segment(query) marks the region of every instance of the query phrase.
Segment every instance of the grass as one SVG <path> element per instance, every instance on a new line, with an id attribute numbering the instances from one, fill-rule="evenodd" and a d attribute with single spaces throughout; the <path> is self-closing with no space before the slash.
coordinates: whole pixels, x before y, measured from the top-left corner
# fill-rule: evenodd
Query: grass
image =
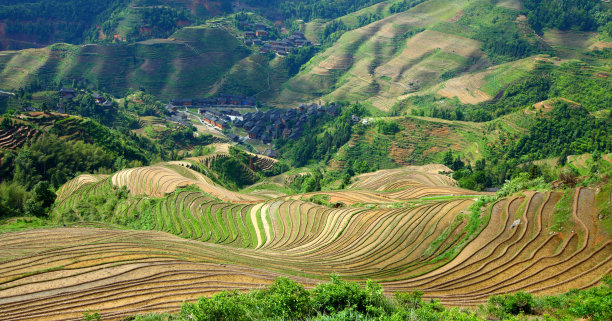
<path id="1" fill-rule="evenodd" d="M 562 232 L 567 230 L 570 225 L 571 221 L 573 197 L 575 191 L 572 189 L 565 191 L 562 197 L 555 206 L 554 211 L 552 215 L 552 220 L 550 228 L 549 226 L 550 231 L 557 232 Z"/>
<path id="2" fill-rule="evenodd" d="M 500 91 L 506 87 L 511 83 L 519 79 L 528 75 L 529 73 L 535 66 L 533 58 L 526 58 L 516 62 L 512 62 L 496 66 L 492 72 L 485 75 L 484 79 L 486 84 L 480 88 L 483 91 L 493 97 L 497 95 Z"/>
<path id="3" fill-rule="evenodd" d="M 600 192 L 596 195 L 596 207 L 598 211 L 598 218 L 602 225 L 604 233 L 610 237 L 612 236 L 612 199 L 608 196 L 611 195 L 612 184 L 608 184 L 601 188 Z"/>
<path id="4" fill-rule="evenodd" d="M 53 227 L 57 225 L 52 221 L 44 218 L 36 217 L 21 217 L 19 218 L 12 218 L 8 219 L 0 220 L 0 234 L 5 233 L 24 230 Z"/>

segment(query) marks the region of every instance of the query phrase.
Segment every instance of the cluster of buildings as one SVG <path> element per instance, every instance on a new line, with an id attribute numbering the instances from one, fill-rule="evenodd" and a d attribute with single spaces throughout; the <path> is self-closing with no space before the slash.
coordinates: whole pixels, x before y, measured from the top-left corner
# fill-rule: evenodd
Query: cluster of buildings
<path id="1" fill-rule="evenodd" d="M 69 88 L 61 88 L 59 92 L 61 98 L 68 100 L 71 100 L 76 97 L 77 93 L 76 90 Z"/>
<path id="2" fill-rule="evenodd" d="M 245 31 L 245 39 L 251 39 L 264 38 L 268 36 L 268 27 L 263 23 L 258 23 L 252 24 L 245 22 L 241 22 L 241 24 L 242 28 L 246 29 L 250 29 L 252 31 Z"/>
<path id="3" fill-rule="evenodd" d="M 111 108 L 112 106 L 112 102 L 111 100 L 107 100 L 104 96 L 97 92 L 95 92 L 91 95 L 97 105 L 102 107 L 105 108 Z M 78 93 L 75 89 L 67 88 L 63 88 L 59 90 L 60 98 L 61 98 L 67 101 L 70 101 L 76 97 Z M 81 92 L 85 92 L 82 89 Z"/>
<path id="4" fill-rule="evenodd" d="M 206 109 L 199 109 L 198 113 L 203 121 L 221 130 L 227 128 L 229 122 L 238 118 L 240 118 L 240 113 L 236 111 L 229 109 L 221 109 L 218 111 Z"/>
<path id="5" fill-rule="evenodd" d="M 223 94 L 219 94 L 217 97 L 200 99 L 185 98 L 181 98 L 173 99 L 171 102 L 172 105 L 178 107 L 182 106 L 189 107 L 221 106 L 244 107 L 252 107 L 256 105 L 256 99 L 252 97 L 249 97 L 241 95 Z"/>
<path id="6" fill-rule="evenodd" d="M 264 30 L 260 30 L 256 31 L 246 31 L 244 35 L 244 41 L 245 45 L 250 46 L 254 45 L 257 46 L 261 46 L 259 50 L 260 53 L 265 53 L 274 52 L 280 55 L 285 55 L 292 51 L 295 48 L 306 46 L 310 46 L 311 42 L 307 40 L 302 32 L 293 32 L 292 35 L 287 38 L 280 40 L 273 40 L 267 41 L 261 38 L 267 36 L 267 32 Z"/>
<path id="7" fill-rule="evenodd" d="M 338 116 L 340 112 L 340 108 L 335 105 L 331 105 L 327 107 L 313 103 L 308 105 L 302 104 L 299 108 L 287 110 L 280 109 L 263 112 L 249 113 L 244 115 L 241 120 L 236 120 L 233 122 L 236 127 L 240 127 L 247 131 L 249 139 L 256 139 L 260 140 L 264 143 L 269 143 L 278 138 L 293 139 L 299 139 L 303 134 L 306 123 L 311 119 L 320 117 L 326 114 L 333 116 Z"/>

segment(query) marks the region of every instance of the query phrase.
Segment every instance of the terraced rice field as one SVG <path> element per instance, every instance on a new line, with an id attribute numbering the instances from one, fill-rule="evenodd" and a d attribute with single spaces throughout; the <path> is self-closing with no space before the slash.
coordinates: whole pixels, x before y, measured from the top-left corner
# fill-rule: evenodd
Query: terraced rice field
<path id="1" fill-rule="evenodd" d="M 225 143 L 216 143 L 211 145 L 214 149 L 211 153 L 204 156 L 194 157 L 189 158 L 186 160 L 195 162 L 203 165 L 210 168 L 212 162 L 220 158 L 231 157 L 229 149 L 233 145 Z M 253 166 L 260 170 L 270 170 L 278 161 L 273 158 L 245 151 L 248 155 L 252 157 Z"/>
<path id="2" fill-rule="evenodd" d="M 409 166 L 397 169 L 386 170 L 382 170 L 372 173 L 363 174 L 356 177 L 356 182 L 349 187 L 352 189 L 363 189 L 379 191 L 394 190 L 418 185 L 429 186 L 441 186 L 452 187 L 457 186 L 457 182 L 445 175 L 438 173 L 443 172 L 452 172 L 451 169 L 443 165 L 427 165 L 423 166 Z"/>
<path id="3" fill-rule="evenodd" d="M 228 202 L 194 189 L 177 189 L 163 197 L 154 197 L 166 184 L 138 186 L 140 196 L 133 196 L 116 208 L 115 217 L 150 217 L 151 231 L 122 230 L 86 227 L 64 227 L 0 234 L 0 318 L 4 320 L 42 319 L 47 320 L 79 319 L 86 310 L 97 310 L 106 318 L 118 318 L 137 313 L 177 310 L 182 302 L 226 290 L 245 290 L 271 283 L 276 276 L 286 275 L 310 287 L 334 272 L 350 280 L 363 281 L 370 279 L 380 282 L 388 293 L 420 289 L 429 298 L 439 298 L 445 305 L 468 306 L 483 303 L 490 295 L 523 290 L 538 294 L 556 293 L 596 285 L 603 274 L 612 272 L 612 242 L 599 225 L 598 210 L 601 199 L 610 200 L 611 195 L 598 195 L 598 190 L 587 188 L 570 189 L 564 198 L 570 199 L 570 221 L 559 231 L 553 230 L 563 192 L 522 192 L 496 201 L 474 212 L 483 224 L 473 233 L 469 231 L 474 219 L 472 209 L 477 193 L 454 187 L 454 182 L 438 172 L 445 169 L 440 165 L 383 171 L 362 175 L 350 190 L 324 193 L 332 199 L 344 200 L 350 207 L 332 208 L 300 200 L 309 196 L 284 197 L 255 202 Z M 148 168 L 154 173 L 121 172 L 110 177 L 96 176 L 82 177 L 70 182 L 61 190 L 58 208 L 70 208 L 74 197 L 84 193 L 101 195 L 131 175 L 143 175 L 142 182 L 163 181 L 165 164 Z M 383 203 L 396 203 L 392 206 L 369 206 Z"/>
<path id="4" fill-rule="evenodd" d="M 162 197 L 167 194 L 174 192 L 178 188 L 185 187 L 193 185 L 198 187 L 203 191 L 213 196 L 223 200 L 235 202 L 252 202 L 261 200 L 261 198 L 242 194 L 230 191 L 219 186 L 213 183 L 211 179 L 189 168 L 190 163 L 186 162 L 179 163 L 173 162 L 168 163 L 160 163 L 153 166 L 126 169 L 112 175 L 111 180 L 113 186 L 120 187 L 126 186 L 133 196 L 142 195 L 157 197 Z"/>
<path id="5" fill-rule="evenodd" d="M 397 97 L 444 82 L 442 74 L 450 71 L 460 73 L 474 64 L 486 60 L 480 49 L 481 44 L 477 41 L 450 33 L 431 30 L 435 25 L 457 16 L 470 1 L 431 0 L 422 3 L 406 11 L 394 14 L 359 28 L 347 32 L 332 46 L 315 56 L 298 75 L 289 80 L 282 89 L 277 101 L 281 104 L 296 100 L 322 99 L 326 101 L 348 100 L 353 101 L 368 101 L 378 108 L 386 111 L 397 101 Z M 407 37 L 407 31 L 417 31 L 415 35 Z"/>
<path id="6" fill-rule="evenodd" d="M 38 130 L 27 126 L 17 126 L 6 129 L 0 129 L 0 149 L 5 149 L 14 150 L 24 145 L 28 140 L 36 138 L 40 134 Z"/>

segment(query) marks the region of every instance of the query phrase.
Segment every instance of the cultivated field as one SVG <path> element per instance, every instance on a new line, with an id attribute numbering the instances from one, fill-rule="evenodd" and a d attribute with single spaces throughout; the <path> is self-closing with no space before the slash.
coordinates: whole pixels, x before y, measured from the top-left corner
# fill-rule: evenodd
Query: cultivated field
<path id="1" fill-rule="evenodd" d="M 452 34 L 429 30 L 438 23 L 448 20 L 455 16 L 467 5 L 467 1 L 434 0 L 425 2 L 407 11 L 392 15 L 357 29 L 347 32 L 332 46 L 312 59 L 297 76 L 289 80 L 277 100 L 281 103 L 298 98 L 305 100 L 324 95 L 323 100 L 335 101 L 340 100 L 368 100 L 376 107 L 385 110 L 391 107 L 396 101 L 397 96 L 420 90 L 441 82 L 443 73 L 459 72 L 484 58 L 479 42 Z"/>
<path id="2" fill-rule="evenodd" d="M 225 29 L 204 27 L 187 27 L 180 30 L 169 39 L 154 39 L 133 44 L 104 45 L 92 44 L 80 46 L 64 44 L 58 44 L 40 49 L 30 49 L 18 51 L 5 51 L 0 54 L 0 88 L 10 89 L 21 88 L 37 79 L 42 83 L 51 83 L 58 79 L 62 79 L 67 83 L 75 79 L 97 83 L 101 87 L 108 88 L 109 92 L 117 96 L 123 96 L 128 88 L 144 88 L 160 97 L 168 99 L 178 96 L 194 97 L 203 93 L 220 89 L 215 83 L 238 62 L 250 55 L 250 51 L 242 45 L 240 41 Z"/>
<path id="3" fill-rule="evenodd" d="M 388 293 L 418 289 L 425 291 L 425 297 L 438 298 L 443 304 L 467 306 L 483 303 L 490 295 L 523 290 L 538 294 L 560 293 L 573 288 L 584 288 L 597 284 L 602 275 L 612 271 L 612 241 L 599 224 L 598 213 L 611 196 L 608 189 L 577 188 L 561 191 L 538 192 L 526 191 L 499 199 L 479 209 L 470 207 L 481 194 L 457 188 L 453 180 L 442 174 L 450 170 L 442 165 L 400 168 L 361 175 L 347 190 L 300 195 L 256 201 L 252 195 L 216 190 L 225 198 L 201 191 L 215 185 L 204 176 L 186 167 L 190 162 L 184 161 L 122 171 L 109 177 L 98 175 L 81 176 L 62 187 L 54 215 L 59 221 L 69 208 L 78 211 L 77 199 L 86 195 L 111 195 L 117 186 L 127 186 L 132 195 L 121 201 L 108 221 L 148 230 L 118 230 L 102 223 L 0 234 L 0 317 L 4 320 L 39 319 L 43 320 L 78 319 L 88 310 L 98 310 L 104 317 L 117 318 L 137 313 L 177 310 L 183 301 L 231 289 L 246 290 L 268 284 L 276 277 L 286 275 L 310 287 L 334 272 L 349 280 L 363 281 L 370 279 L 380 282 Z M 305 200 L 317 194 L 332 203 L 344 203 L 342 207 L 318 205 Z M 181 188 L 182 184 L 199 186 L 201 190 Z"/>

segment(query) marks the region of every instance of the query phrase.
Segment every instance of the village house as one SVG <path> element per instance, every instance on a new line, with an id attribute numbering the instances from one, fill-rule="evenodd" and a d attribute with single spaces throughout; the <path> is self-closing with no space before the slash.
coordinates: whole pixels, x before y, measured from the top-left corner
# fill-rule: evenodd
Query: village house
<path id="1" fill-rule="evenodd" d="M 172 103 L 173 106 L 192 106 L 193 104 L 193 100 L 191 99 L 173 99 L 171 103 Z"/>
<path id="2" fill-rule="evenodd" d="M 104 96 L 96 92 L 92 94 L 92 97 L 96 103 L 97 104 L 101 104 L 105 102 L 106 102 L 106 100 Z"/>
<path id="3" fill-rule="evenodd" d="M 100 105 L 101 107 L 107 109 L 111 109 L 112 107 L 112 102 L 110 101 L 105 101 L 101 104 Z"/>
<path id="4" fill-rule="evenodd" d="M 339 108 L 334 104 L 333 104 L 328 107 L 326 112 L 327 112 L 328 115 L 335 117 L 339 115 Z"/>
<path id="5" fill-rule="evenodd" d="M 264 155 L 272 158 L 277 158 L 278 156 L 277 152 L 275 150 L 271 149 L 267 149 L 264 151 Z"/>
<path id="6" fill-rule="evenodd" d="M 263 128 L 258 126 L 257 126 L 253 128 L 249 131 L 249 138 L 254 139 L 258 139 L 260 136 L 261 138 L 260 134 L 263 130 Z"/>
<path id="7" fill-rule="evenodd" d="M 227 124 L 225 120 L 220 119 L 216 118 L 218 119 L 214 122 L 214 125 L 218 128 L 222 130 L 227 126 Z"/>
<path id="8" fill-rule="evenodd" d="M 65 99 L 70 100 L 76 97 L 76 92 L 74 89 L 66 88 L 62 88 L 60 91 L 60 95 Z"/>
<path id="9" fill-rule="evenodd" d="M 236 135 L 232 133 L 230 133 L 226 135 L 231 141 L 238 142 L 239 140 L 239 136 Z"/>
<path id="10" fill-rule="evenodd" d="M 293 139 L 298 139 L 303 135 L 305 127 L 312 117 L 318 118 L 325 115 L 329 115 L 334 117 L 340 114 L 340 107 L 333 104 L 327 107 L 312 103 L 307 105 L 302 104 L 296 109 L 287 110 L 281 109 L 269 110 L 265 112 L 246 113 L 242 116 L 243 121 L 237 120 L 233 120 L 233 124 L 238 128 L 243 128 L 248 132 L 251 139 L 259 139 L 266 143 L 278 138 Z"/>
<path id="11" fill-rule="evenodd" d="M 249 121 L 245 123 L 244 124 L 243 128 L 248 131 L 252 129 L 254 127 L 254 123 L 251 121 Z"/>
<path id="12" fill-rule="evenodd" d="M 242 101 L 242 97 L 238 96 L 231 96 L 229 99 L 229 104 L 232 105 L 241 105 Z"/>

